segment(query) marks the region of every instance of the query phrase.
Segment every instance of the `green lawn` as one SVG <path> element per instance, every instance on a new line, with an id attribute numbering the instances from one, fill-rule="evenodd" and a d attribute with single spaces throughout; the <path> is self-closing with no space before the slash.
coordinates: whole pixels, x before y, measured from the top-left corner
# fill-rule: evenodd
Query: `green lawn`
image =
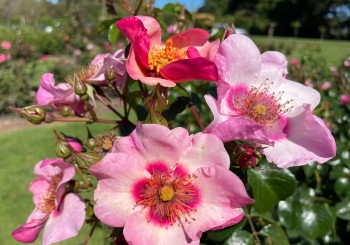
<path id="1" fill-rule="evenodd" d="M 343 62 L 344 59 L 350 55 L 350 41 L 327 40 L 313 39 L 300 38 L 284 37 L 274 37 L 269 45 L 269 39 L 265 36 L 254 36 L 254 35 L 250 37 L 258 46 L 262 46 L 263 49 L 270 48 L 271 50 L 280 51 L 286 54 L 288 60 L 295 58 L 299 58 L 305 55 L 310 55 L 310 53 L 319 57 L 323 57 L 327 61 L 328 65 L 338 65 Z"/>
<path id="2" fill-rule="evenodd" d="M 20 244 L 11 237 L 12 231 L 24 223 L 34 207 L 32 200 L 32 195 L 28 188 L 30 183 L 36 176 L 33 172 L 34 165 L 41 160 L 45 158 L 55 158 L 55 138 L 52 129 L 54 128 L 59 132 L 63 132 L 71 136 L 79 137 L 83 140 L 86 140 L 86 128 L 78 123 L 64 123 L 61 125 L 53 125 L 39 126 L 22 130 L 0 134 L 1 147 L 0 152 L 2 159 L 0 163 L 0 215 L 1 219 L 0 226 L 0 232 L 1 244 L 11 245 L 12 244 Z M 70 239 L 59 244 L 76 244 L 84 242 L 89 232 L 89 226 L 84 225 L 78 237 Z M 108 131 L 112 126 L 103 124 L 94 124 L 89 127 L 94 135 Z M 101 228 L 96 230 L 94 235 L 90 244 L 101 244 L 106 233 Z M 40 236 L 34 244 L 41 244 L 41 234 Z"/>

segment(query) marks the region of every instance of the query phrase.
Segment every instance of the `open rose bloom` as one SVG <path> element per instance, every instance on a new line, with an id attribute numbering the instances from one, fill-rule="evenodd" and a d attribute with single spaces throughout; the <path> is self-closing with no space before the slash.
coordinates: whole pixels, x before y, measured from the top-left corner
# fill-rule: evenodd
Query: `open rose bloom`
<path id="1" fill-rule="evenodd" d="M 84 103 L 79 96 L 75 94 L 72 85 L 68 83 L 60 83 L 55 85 L 54 75 L 51 73 L 46 73 L 42 75 L 39 89 L 38 89 L 36 97 L 37 97 L 38 104 L 43 106 L 48 105 L 63 106 L 67 105 L 72 107 L 76 113 L 80 114 L 84 114 Z"/>
<path id="2" fill-rule="evenodd" d="M 219 229 L 236 224 L 243 218 L 240 208 L 253 202 L 248 196 L 241 180 L 229 170 L 230 160 L 222 142 L 214 135 L 202 134 L 189 135 L 185 128 L 176 128 L 172 130 L 160 125 L 150 124 L 139 124 L 129 137 L 119 138 L 114 144 L 112 152 L 107 154 L 100 162 L 90 168 L 89 172 L 98 178 L 98 184 L 94 197 L 96 201 L 94 208 L 95 215 L 104 223 L 113 227 L 124 227 L 124 236 L 129 244 L 199 244 L 199 240 L 203 232 L 212 229 Z"/>
<path id="3" fill-rule="evenodd" d="M 35 208 L 28 218 L 25 224 L 13 231 L 12 236 L 18 241 L 25 243 L 31 243 L 35 241 L 39 234 L 41 229 L 44 227 L 42 242 L 44 245 L 58 242 L 77 235 L 85 220 L 85 203 L 79 195 L 73 193 L 65 194 L 67 182 L 72 179 L 75 174 L 75 170 L 72 165 L 64 162 L 60 159 L 45 159 L 37 164 L 34 169 L 35 174 L 40 176 L 31 182 L 29 189 L 33 194 L 33 200 Z"/>
<path id="4" fill-rule="evenodd" d="M 214 115 L 214 120 L 204 132 L 213 133 L 225 142 L 236 140 L 250 141 L 269 146 L 263 150 L 268 161 L 273 162 L 282 168 L 303 165 L 313 161 L 323 163 L 336 155 L 336 145 L 333 137 L 323 121 L 312 114 L 312 110 L 319 104 L 320 94 L 314 89 L 286 79 L 287 71 L 287 62 L 283 54 L 271 51 L 261 54 L 256 46 L 249 38 L 242 35 L 235 34 L 230 36 L 221 44 L 215 61 L 219 70 L 220 80 L 218 84 L 218 101 L 207 94 L 206 100 Z"/>
<path id="5" fill-rule="evenodd" d="M 132 78 L 151 86 L 159 84 L 165 87 L 172 87 L 179 83 L 187 81 L 199 79 L 217 81 L 218 79 L 217 69 L 213 61 L 220 43 L 219 39 L 212 43 L 208 41 L 209 37 L 209 33 L 201 29 L 191 29 L 182 33 L 172 36 L 163 45 L 161 42 L 161 29 L 159 23 L 153 18 L 145 16 L 138 16 L 136 17 L 129 17 L 119 21 L 117 25 L 121 32 L 130 40 L 131 46 L 129 56 L 127 60 L 126 67 L 129 74 Z"/>
<path id="6" fill-rule="evenodd" d="M 107 85 L 111 83 L 106 77 L 107 72 L 112 72 L 114 77 L 112 80 L 116 81 L 116 84 L 118 88 L 122 87 L 126 80 L 127 74 L 125 65 L 126 61 L 124 57 L 124 50 L 118 50 L 112 55 L 108 53 L 104 54 L 100 54 L 95 57 L 91 63 L 89 70 L 90 76 L 86 80 L 86 82 L 99 86 L 103 85 Z M 109 69 L 109 71 L 106 70 Z"/>

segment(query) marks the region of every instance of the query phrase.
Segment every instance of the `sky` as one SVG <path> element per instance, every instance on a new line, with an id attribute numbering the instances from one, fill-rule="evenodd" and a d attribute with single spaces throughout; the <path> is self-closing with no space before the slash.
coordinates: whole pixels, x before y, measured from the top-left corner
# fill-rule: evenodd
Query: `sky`
<path id="1" fill-rule="evenodd" d="M 190 11 L 194 11 L 196 10 L 204 4 L 204 0 L 176 0 L 178 1 L 170 0 L 156 0 L 154 6 L 155 7 L 161 8 L 166 4 L 170 2 L 178 2 L 181 4 L 185 4 L 186 8 Z M 57 0 L 50 0 L 51 2 L 56 3 L 57 3 Z"/>

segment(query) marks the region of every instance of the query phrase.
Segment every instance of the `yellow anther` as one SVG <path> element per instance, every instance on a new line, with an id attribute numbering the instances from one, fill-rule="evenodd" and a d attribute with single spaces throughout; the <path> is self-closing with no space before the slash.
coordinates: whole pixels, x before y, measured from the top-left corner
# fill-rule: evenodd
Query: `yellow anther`
<path id="1" fill-rule="evenodd" d="M 253 109 L 254 109 L 255 112 L 261 115 L 265 115 L 266 111 L 266 107 L 264 105 L 258 104 L 256 105 L 255 105 Z"/>
<path id="2" fill-rule="evenodd" d="M 159 195 L 162 201 L 168 201 L 172 200 L 175 194 L 174 190 L 171 186 L 167 185 L 163 186 L 159 189 Z"/>

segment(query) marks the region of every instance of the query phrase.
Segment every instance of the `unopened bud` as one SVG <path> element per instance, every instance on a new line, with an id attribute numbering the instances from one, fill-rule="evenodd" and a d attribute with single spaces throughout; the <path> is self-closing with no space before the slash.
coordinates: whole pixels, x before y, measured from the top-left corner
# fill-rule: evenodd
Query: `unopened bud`
<path id="1" fill-rule="evenodd" d="M 249 168 L 255 166 L 257 163 L 257 157 L 259 154 L 259 152 L 257 152 L 257 148 L 255 146 L 248 144 L 244 144 L 236 147 L 233 153 L 236 159 L 235 160 L 238 166 L 242 168 Z"/>
<path id="2" fill-rule="evenodd" d="M 64 158 L 68 158 L 66 157 L 70 156 L 71 152 L 70 150 L 67 146 L 68 143 L 62 140 L 57 140 L 56 147 L 56 153 L 57 157 Z"/>
<path id="3" fill-rule="evenodd" d="M 94 138 L 89 138 L 85 144 L 89 149 L 94 149 L 96 146 L 97 140 Z"/>
<path id="4" fill-rule="evenodd" d="M 71 107 L 66 105 L 62 106 L 55 106 L 56 110 L 64 117 L 68 117 L 70 115 Z"/>
<path id="5" fill-rule="evenodd" d="M 25 108 L 20 108 L 8 107 L 12 110 L 18 113 L 25 118 L 30 122 L 33 124 L 37 125 L 44 121 L 45 117 L 45 111 L 43 106 L 37 105 L 32 105 L 34 106 L 23 107 Z"/>
<path id="6" fill-rule="evenodd" d="M 73 156 L 75 159 L 75 160 L 79 166 L 86 167 L 88 168 L 93 165 L 97 163 L 101 160 L 100 156 L 95 153 L 91 152 L 87 152 L 81 153 L 75 152 L 74 151 Z"/>
<path id="7" fill-rule="evenodd" d="M 54 116 L 51 112 L 47 112 L 45 116 L 45 121 L 46 123 L 50 123 L 54 121 L 55 117 Z"/>
<path id="8" fill-rule="evenodd" d="M 74 90 L 75 94 L 79 95 L 83 95 L 86 94 L 87 90 L 87 88 L 86 84 L 82 81 L 81 80 L 78 75 L 75 74 L 74 77 Z"/>

